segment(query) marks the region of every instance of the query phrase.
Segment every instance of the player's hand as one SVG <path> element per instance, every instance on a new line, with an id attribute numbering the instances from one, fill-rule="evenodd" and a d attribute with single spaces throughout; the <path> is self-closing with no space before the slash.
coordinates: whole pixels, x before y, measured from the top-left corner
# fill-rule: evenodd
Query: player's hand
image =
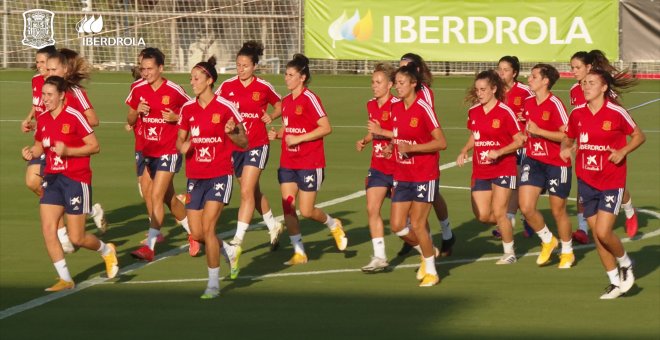
<path id="1" fill-rule="evenodd" d="M 233 119 L 229 119 L 226 124 L 224 129 L 226 134 L 235 134 L 236 132 L 236 124 L 234 120 Z"/>
<path id="2" fill-rule="evenodd" d="M 179 117 L 174 111 L 169 108 L 166 109 L 161 111 L 162 115 L 162 118 L 167 122 L 178 122 L 179 118 Z"/>
<path id="3" fill-rule="evenodd" d="M 361 151 L 365 148 L 366 144 L 365 140 L 363 139 L 361 139 L 356 142 L 356 149 L 357 151 Z"/>
<path id="4" fill-rule="evenodd" d="M 501 156 L 499 150 L 489 150 L 487 157 L 492 160 L 496 160 L 497 159 Z"/>
<path id="5" fill-rule="evenodd" d="M 397 144 L 398 152 L 402 154 L 403 154 L 404 157 L 407 157 L 407 153 L 408 153 L 412 152 L 412 148 L 413 146 L 411 144 L 403 142 L 404 143 Z"/>
<path id="6" fill-rule="evenodd" d="M 53 152 L 54 152 L 59 156 L 65 156 L 67 149 L 66 145 L 63 142 L 59 141 L 57 142 L 56 142 L 54 147 L 53 148 Z"/>
<path id="7" fill-rule="evenodd" d="M 180 152 L 185 155 L 186 154 L 190 151 L 191 142 L 188 140 L 181 144 Z"/>
<path id="8" fill-rule="evenodd" d="M 33 159 L 34 158 L 30 146 L 27 146 L 22 149 L 22 156 L 24 160 L 29 161 Z"/>
<path id="9" fill-rule="evenodd" d="M 270 124 L 273 120 L 271 116 L 267 113 L 266 113 L 264 109 L 263 114 L 261 117 L 262 122 L 264 122 L 266 124 Z"/>
<path id="10" fill-rule="evenodd" d="M 563 161 L 567 162 L 571 160 L 572 152 L 572 148 L 565 148 L 560 151 L 560 157 Z"/>
<path id="11" fill-rule="evenodd" d="M 618 150 L 613 149 L 608 147 L 608 151 L 610 151 L 610 156 L 609 154 L 608 160 L 614 163 L 614 164 L 618 164 L 624 160 L 626 156 L 626 153 L 620 149 Z"/>
<path id="12" fill-rule="evenodd" d="M 540 129 L 537 124 L 532 121 L 528 121 L 526 125 L 526 129 L 530 134 L 537 135 L 540 130 Z"/>
<path id="13" fill-rule="evenodd" d="M 129 124 L 125 124 L 124 127 L 127 132 L 129 132 L 133 130 L 133 126 L 132 126 Z"/>
<path id="14" fill-rule="evenodd" d="M 140 103 L 139 103 L 137 108 L 137 112 L 143 114 L 148 114 L 150 110 L 150 107 L 147 102 L 143 99 L 141 99 Z"/>
<path id="15" fill-rule="evenodd" d="M 466 163 L 468 159 L 468 155 L 467 152 L 463 151 L 458 155 L 456 162 L 456 164 L 460 167 L 461 167 Z"/>
<path id="16" fill-rule="evenodd" d="M 268 132 L 268 139 L 271 141 L 277 139 L 277 132 L 274 127 L 271 127 L 269 131 Z"/>
<path id="17" fill-rule="evenodd" d="M 382 134 L 382 128 L 377 120 L 370 120 L 367 122 L 367 126 L 368 132 L 373 134 L 380 135 Z"/>
<path id="18" fill-rule="evenodd" d="M 25 120 L 21 122 L 21 128 L 22 132 L 27 133 L 35 129 L 35 124 L 30 120 Z"/>
<path id="19" fill-rule="evenodd" d="M 288 147 L 292 147 L 297 145 L 301 142 L 299 136 L 293 135 L 287 135 L 285 138 L 285 142 Z"/>

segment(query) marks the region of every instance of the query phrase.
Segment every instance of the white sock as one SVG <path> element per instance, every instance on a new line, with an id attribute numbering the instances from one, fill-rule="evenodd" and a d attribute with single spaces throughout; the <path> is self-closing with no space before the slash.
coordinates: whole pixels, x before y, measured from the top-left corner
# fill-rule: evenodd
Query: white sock
<path id="1" fill-rule="evenodd" d="M 272 230 L 275 228 L 276 222 L 273 216 L 272 211 L 273 210 L 269 210 L 269 211 L 263 214 L 262 217 L 264 221 L 267 226 L 268 230 Z"/>
<path id="2" fill-rule="evenodd" d="M 552 234 L 547 227 L 547 225 L 545 225 L 540 231 L 536 232 L 537 234 L 541 239 L 543 243 L 547 243 L 551 242 L 553 236 Z"/>
<path id="3" fill-rule="evenodd" d="M 181 224 L 185 230 L 186 230 L 187 234 L 191 234 L 190 228 L 189 226 L 187 217 L 183 217 L 185 218 L 181 220 L 177 220 L 177 222 Z"/>
<path id="4" fill-rule="evenodd" d="M 305 252 L 301 234 L 296 234 L 298 235 L 290 235 L 290 239 L 292 244 L 294 247 L 294 252 L 297 253 L 304 255 L 306 254 Z"/>
<path id="5" fill-rule="evenodd" d="M 373 238 L 372 241 L 374 252 L 374 256 L 382 259 L 386 259 L 385 248 L 384 238 L 382 237 L 376 237 L 378 238 Z"/>
<path id="6" fill-rule="evenodd" d="M 331 231 L 334 230 L 336 222 L 335 221 L 330 215 L 326 214 L 326 221 L 325 223 Z"/>
<path id="7" fill-rule="evenodd" d="M 618 263 L 620 267 L 628 267 L 632 265 L 632 262 L 630 258 L 627 253 L 627 252 L 624 251 L 624 253 L 622 257 L 618 257 L 616 258 Z"/>
<path id="8" fill-rule="evenodd" d="M 229 256 L 232 255 L 233 255 L 233 250 L 232 246 L 223 240 L 221 246 L 222 246 L 220 250 L 221 254 L 225 259 L 228 264 L 229 262 Z"/>
<path id="9" fill-rule="evenodd" d="M 94 217 L 97 213 L 96 208 L 95 210 L 94 206 L 92 206 L 90 211 L 88 215 L 90 216 L 88 217 Z"/>
<path id="10" fill-rule="evenodd" d="M 447 240 L 451 239 L 453 235 L 452 230 L 450 226 L 450 222 L 449 219 L 445 219 L 445 220 L 440 221 L 442 233 L 442 238 L 443 240 Z"/>
<path id="11" fill-rule="evenodd" d="M 573 252 L 572 244 L 572 240 L 570 240 L 566 242 L 565 241 L 561 241 L 561 247 L 562 245 L 561 252 L 563 254 L 568 254 Z"/>
<path id="12" fill-rule="evenodd" d="M 147 244 L 151 250 L 154 250 L 158 235 L 160 234 L 160 230 L 153 228 L 149 228 L 148 233 L 146 245 Z"/>
<path id="13" fill-rule="evenodd" d="M 237 223 L 236 232 L 234 236 L 234 237 L 239 239 L 242 240 L 244 239 L 246 232 L 249 226 L 249 224 L 244 222 L 238 221 Z"/>
<path id="14" fill-rule="evenodd" d="M 97 250 L 97 252 L 101 254 L 102 256 L 106 256 L 110 254 L 112 250 L 112 248 L 108 247 L 107 244 L 102 241 L 99 240 L 100 244 L 100 246 Z"/>
<path id="15" fill-rule="evenodd" d="M 583 214 L 584 213 L 578 213 L 577 218 L 578 216 L 578 228 L 588 234 L 588 225 L 586 219 Z"/>
<path id="16" fill-rule="evenodd" d="M 73 280 L 69 272 L 65 259 L 63 259 L 54 263 L 54 266 L 60 278 L 61 279 L 68 282 L 73 282 Z"/>
<path id="17" fill-rule="evenodd" d="M 435 264 L 435 260 L 434 256 L 431 256 L 427 258 L 424 258 L 425 266 L 425 270 L 427 274 L 437 275 L 436 267 Z"/>
<path id="18" fill-rule="evenodd" d="M 609 276 L 610 283 L 618 287 L 619 285 L 620 287 L 620 281 L 618 269 L 617 270 L 616 268 L 612 270 L 607 272 L 608 278 Z"/>
<path id="19" fill-rule="evenodd" d="M 70 242 L 70 239 L 68 237 L 68 235 L 66 227 L 65 226 L 61 228 L 59 228 L 57 229 L 57 233 L 60 243 L 65 243 Z"/>
<path id="20" fill-rule="evenodd" d="M 515 253 L 514 252 L 514 243 L 513 241 L 508 243 L 506 242 L 502 242 L 504 253 L 509 254 Z"/>
<path id="21" fill-rule="evenodd" d="M 511 222 L 512 228 L 515 227 L 516 222 L 515 213 L 507 213 L 507 220 L 508 218 Z"/>
<path id="22" fill-rule="evenodd" d="M 418 250 L 418 252 L 421 256 L 422 254 L 421 246 L 419 245 L 417 245 L 413 247 L 417 252 Z"/>
<path id="23" fill-rule="evenodd" d="M 210 288 L 219 288 L 219 267 L 213 268 L 208 267 L 208 280 L 207 287 Z"/>
<path id="24" fill-rule="evenodd" d="M 627 219 L 631 218 L 634 214 L 635 213 L 634 208 L 632 204 L 632 199 L 631 199 L 626 203 L 622 204 L 621 207 L 623 208 Z"/>

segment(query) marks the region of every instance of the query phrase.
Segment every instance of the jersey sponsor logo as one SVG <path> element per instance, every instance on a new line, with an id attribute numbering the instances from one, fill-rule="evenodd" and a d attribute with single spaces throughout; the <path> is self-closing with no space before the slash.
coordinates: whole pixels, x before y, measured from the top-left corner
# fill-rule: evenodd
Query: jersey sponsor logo
<path id="1" fill-rule="evenodd" d="M 196 137 L 199 136 L 200 132 L 200 130 L 199 126 L 194 126 L 192 127 L 191 128 L 191 133 L 192 137 Z"/>
<path id="2" fill-rule="evenodd" d="M 221 137 L 193 137 L 191 140 L 193 144 L 213 144 L 222 143 L 223 141 Z"/>
<path id="3" fill-rule="evenodd" d="M 54 171 L 64 171 L 67 167 L 67 161 L 65 158 L 64 160 L 59 156 L 55 154 L 51 156 L 51 160 L 49 163 L 51 164 L 50 168 Z"/>
<path id="4" fill-rule="evenodd" d="M 498 119 L 493 119 L 492 124 L 492 128 L 495 128 L 496 129 L 500 128 L 500 120 Z"/>
<path id="5" fill-rule="evenodd" d="M 410 127 L 414 127 L 413 128 L 417 127 L 419 122 L 418 119 L 419 118 L 411 118 L 410 123 Z"/>
<path id="6" fill-rule="evenodd" d="M 241 115 L 243 118 L 250 119 L 260 119 L 260 115 L 258 113 L 242 112 L 241 111 Z"/>
<path id="7" fill-rule="evenodd" d="M 65 134 L 69 134 L 70 130 L 70 124 L 63 124 L 61 129 L 61 133 Z"/>
<path id="8" fill-rule="evenodd" d="M 42 140 L 42 144 L 44 148 L 49 148 L 51 146 L 50 137 L 44 137 Z M 43 129 L 42 130 L 43 132 Z"/>
<path id="9" fill-rule="evenodd" d="M 612 126 L 612 122 L 610 121 L 604 121 L 602 126 L 602 130 L 606 131 L 610 131 Z"/>
<path id="10" fill-rule="evenodd" d="M 494 162 L 488 157 L 489 151 L 490 150 L 484 150 L 479 153 L 479 164 L 486 165 L 491 164 Z"/>
<path id="11" fill-rule="evenodd" d="M 514 105 L 518 106 L 522 104 L 522 97 L 515 97 L 514 100 Z"/>
<path id="12" fill-rule="evenodd" d="M 165 105 L 169 105 L 170 103 L 170 97 L 168 96 L 162 96 L 161 103 L 161 104 Z"/>
<path id="13" fill-rule="evenodd" d="M 500 146 L 500 143 L 497 141 L 475 141 L 475 146 L 479 147 L 494 146 Z"/>
<path id="14" fill-rule="evenodd" d="M 611 148 L 607 145 L 603 145 L 585 144 L 580 144 L 579 149 L 581 150 L 600 151 L 607 151 Z"/>
<path id="15" fill-rule="evenodd" d="M 584 170 L 595 171 L 601 171 L 602 169 L 602 156 L 596 155 L 584 155 L 582 158 L 582 167 Z"/>
<path id="16" fill-rule="evenodd" d="M 303 134 L 307 133 L 306 129 L 304 128 L 290 127 L 286 127 L 285 130 L 286 133 L 293 134 Z"/>
<path id="17" fill-rule="evenodd" d="M 260 92 L 253 92 L 252 95 L 252 100 L 255 101 L 259 101 L 260 99 Z"/>
<path id="18" fill-rule="evenodd" d="M 153 126 L 155 127 L 149 127 L 147 128 L 147 132 L 144 136 L 145 140 L 154 141 L 159 141 L 162 128 L 157 127 Z"/>
<path id="19" fill-rule="evenodd" d="M 155 118 L 143 117 L 142 120 L 143 123 L 161 124 L 165 124 L 166 123 L 164 119 L 162 117 L 160 118 Z"/>
<path id="20" fill-rule="evenodd" d="M 478 131 L 473 131 L 473 136 L 475 141 L 479 140 L 480 138 L 480 132 Z M 473 122 L 474 124 L 474 121 Z"/>
<path id="21" fill-rule="evenodd" d="M 213 161 L 215 153 L 215 147 L 213 146 L 203 146 L 205 147 L 201 147 L 195 148 L 195 159 L 197 162 L 204 163 L 209 163 Z"/>
<path id="22" fill-rule="evenodd" d="M 302 105 L 296 105 L 295 110 L 296 111 L 294 111 L 296 115 L 302 115 L 303 111 L 303 109 Z"/>
<path id="23" fill-rule="evenodd" d="M 220 123 L 221 118 L 221 114 L 219 113 L 214 113 L 212 116 L 212 120 L 211 120 L 213 124 L 217 124 Z"/>
<path id="24" fill-rule="evenodd" d="M 288 126 L 288 117 L 284 117 L 282 118 L 283 124 L 285 127 Z"/>
<path id="25" fill-rule="evenodd" d="M 548 111 L 543 111 L 542 114 L 542 120 L 547 121 L 550 119 L 550 112 Z"/>
<path id="26" fill-rule="evenodd" d="M 589 140 L 588 133 L 586 132 L 582 133 L 580 133 L 580 140 L 579 138 L 580 143 L 588 143 Z"/>
<path id="27" fill-rule="evenodd" d="M 390 112 L 388 111 L 383 111 L 381 116 L 381 120 L 384 121 L 385 121 L 389 120 Z"/>

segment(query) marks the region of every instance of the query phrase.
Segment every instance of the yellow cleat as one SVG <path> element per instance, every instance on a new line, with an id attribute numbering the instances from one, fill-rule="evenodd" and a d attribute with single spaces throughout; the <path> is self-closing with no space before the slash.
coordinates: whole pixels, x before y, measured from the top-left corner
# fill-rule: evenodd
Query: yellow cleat
<path id="1" fill-rule="evenodd" d="M 335 227 L 331 232 L 334 239 L 336 243 L 337 248 L 341 251 L 345 250 L 347 246 L 348 241 L 343 229 L 342 222 L 338 219 L 334 219 L 335 223 Z"/>
<path id="2" fill-rule="evenodd" d="M 45 289 L 45 291 L 52 292 L 57 292 L 59 291 L 72 289 L 76 286 L 74 282 L 66 281 L 61 279 L 57 279 L 59 280 L 54 285 L 50 287 Z"/>
<path id="3" fill-rule="evenodd" d="M 548 243 L 542 243 L 542 248 L 540 253 L 536 261 L 537 265 L 542 266 L 548 263 L 552 254 L 553 250 L 557 248 L 558 244 L 558 240 L 553 236 L 550 242 Z"/>
<path id="4" fill-rule="evenodd" d="M 111 252 L 107 255 L 101 255 L 105 263 L 107 277 L 111 279 L 117 275 L 119 269 L 118 265 L 118 261 L 116 255 L 116 250 L 114 244 L 108 243 L 105 245 L 110 248 Z"/>
<path id="5" fill-rule="evenodd" d="M 440 279 L 438 275 L 430 274 L 426 274 L 423 279 L 419 285 L 419 287 L 430 287 L 436 285 L 440 282 Z"/>
<path id="6" fill-rule="evenodd" d="M 285 265 L 294 265 L 303 264 L 307 263 L 308 259 L 306 255 L 305 254 L 295 253 L 294 254 L 288 261 L 284 262 Z"/>
<path id="7" fill-rule="evenodd" d="M 420 256 L 421 262 L 420 261 L 420 266 L 417 271 L 416 276 L 417 280 L 421 281 L 425 278 L 426 274 L 425 261 L 423 257 L 424 256 Z"/>
<path id="8" fill-rule="evenodd" d="M 575 261 L 575 257 L 573 253 L 565 253 L 567 254 L 562 253 L 561 255 L 560 253 L 560 262 L 558 266 L 559 269 L 567 269 L 571 268 Z"/>

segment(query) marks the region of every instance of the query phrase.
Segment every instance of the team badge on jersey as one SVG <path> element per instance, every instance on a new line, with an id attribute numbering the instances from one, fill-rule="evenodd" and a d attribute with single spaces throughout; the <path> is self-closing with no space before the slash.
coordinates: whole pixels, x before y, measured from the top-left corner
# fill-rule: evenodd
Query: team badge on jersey
<path id="1" fill-rule="evenodd" d="M 220 113 L 214 113 L 212 116 L 212 123 L 216 124 L 220 123 L 220 119 L 221 117 Z"/>
<path id="2" fill-rule="evenodd" d="M 610 121 L 604 121 L 602 126 L 602 130 L 606 131 L 610 131 L 611 130 L 611 126 L 612 122 Z"/>
<path id="3" fill-rule="evenodd" d="M 547 121 L 550 119 L 550 112 L 548 111 L 543 111 L 542 116 L 542 120 Z"/>
<path id="4" fill-rule="evenodd" d="M 161 102 L 164 105 L 169 105 L 170 101 L 170 97 L 168 96 L 163 96 Z"/>
<path id="5" fill-rule="evenodd" d="M 498 119 L 493 119 L 492 124 L 492 128 L 496 128 L 494 129 L 500 128 L 500 120 Z"/>
<path id="6" fill-rule="evenodd" d="M 61 132 L 64 134 L 69 134 L 70 130 L 70 125 L 68 124 L 63 124 L 62 127 Z"/>
<path id="7" fill-rule="evenodd" d="M 515 97 L 514 100 L 514 105 L 518 105 L 517 106 L 521 105 L 522 101 L 522 97 Z"/>
<path id="8" fill-rule="evenodd" d="M 260 97 L 260 92 L 253 92 L 252 97 L 253 101 L 259 101 Z"/>
<path id="9" fill-rule="evenodd" d="M 295 114 L 298 115 L 302 115 L 303 111 L 303 107 L 301 105 L 297 105 L 295 108 Z"/>
<path id="10" fill-rule="evenodd" d="M 410 123 L 410 127 L 417 127 L 418 125 L 418 118 L 411 118 Z"/>
<path id="11" fill-rule="evenodd" d="M 389 119 L 390 113 L 389 111 L 385 111 L 382 113 L 381 120 L 383 121 L 387 121 Z"/>

